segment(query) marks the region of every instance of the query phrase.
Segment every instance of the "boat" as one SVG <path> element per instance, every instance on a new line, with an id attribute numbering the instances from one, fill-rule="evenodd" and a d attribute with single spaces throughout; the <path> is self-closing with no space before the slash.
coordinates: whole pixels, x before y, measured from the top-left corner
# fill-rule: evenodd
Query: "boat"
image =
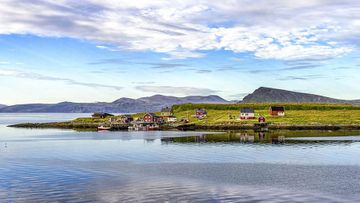
<path id="1" fill-rule="evenodd" d="M 100 131 L 106 131 L 111 130 L 111 127 L 101 126 L 97 127 L 97 130 Z"/>
<path id="2" fill-rule="evenodd" d="M 160 126 L 158 125 L 149 125 L 151 126 L 147 126 L 147 130 L 160 130 Z"/>

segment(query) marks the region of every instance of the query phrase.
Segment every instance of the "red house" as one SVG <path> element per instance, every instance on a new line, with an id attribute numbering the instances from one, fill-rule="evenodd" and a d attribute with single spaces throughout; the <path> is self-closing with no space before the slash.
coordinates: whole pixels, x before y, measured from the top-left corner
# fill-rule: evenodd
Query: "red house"
<path id="1" fill-rule="evenodd" d="M 285 116 L 285 108 L 282 106 L 271 106 L 269 109 L 269 114 L 273 116 Z"/>
<path id="2" fill-rule="evenodd" d="M 143 118 L 143 121 L 146 123 L 155 123 L 160 124 L 164 122 L 163 118 L 159 116 L 157 116 L 153 113 L 146 113 Z"/>
<path id="3" fill-rule="evenodd" d="M 258 119 L 258 122 L 261 124 L 266 122 L 266 121 L 265 117 L 261 115 Z"/>

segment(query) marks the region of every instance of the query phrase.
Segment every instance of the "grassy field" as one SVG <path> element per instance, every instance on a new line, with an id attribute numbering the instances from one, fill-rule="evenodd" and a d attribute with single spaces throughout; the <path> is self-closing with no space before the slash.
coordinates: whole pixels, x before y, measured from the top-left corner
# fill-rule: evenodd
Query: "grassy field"
<path id="1" fill-rule="evenodd" d="M 360 107 L 345 104 L 317 104 L 308 103 L 304 104 L 276 104 L 278 106 L 285 106 L 285 117 L 269 116 L 268 107 L 275 104 L 198 104 L 192 104 L 176 105 L 173 107 L 175 115 L 179 119 L 189 119 L 190 123 L 201 124 L 248 124 L 257 122 L 257 119 L 247 120 L 239 120 L 240 108 L 254 108 L 256 116 L 263 115 L 266 117 L 266 121 L 275 124 L 314 124 L 312 125 L 321 124 L 360 124 Z M 200 120 L 192 116 L 194 113 L 196 108 L 206 108 L 208 113 L 207 118 Z"/>
<path id="2" fill-rule="evenodd" d="M 173 106 L 173 111 L 178 120 L 187 119 L 192 123 L 197 124 L 249 124 L 256 123 L 258 119 L 246 120 L 239 120 L 240 108 L 254 108 L 256 116 L 263 115 L 265 116 L 267 122 L 275 124 L 310 124 L 314 125 L 321 124 L 360 124 L 360 106 L 355 106 L 348 104 L 330 104 L 308 103 L 289 103 L 279 104 L 264 103 L 260 104 L 182 104 Z M 268 108 L 273 105 L 285 107 L 285 117 L 269 116 Z M 79 118 L 72 121 L 74 123 L 108 123 L 109 118 L 102 119 L 98 118 Z M 193 117 L 197 108 L 205 108 L 209 115 L 204 119 L 201 120 Z M 145 113 L 138 113 L 133 115 L 134 118 L 142 117 Z M 155 114 L 159 115 L 161 114 L 157 113 Z"/>

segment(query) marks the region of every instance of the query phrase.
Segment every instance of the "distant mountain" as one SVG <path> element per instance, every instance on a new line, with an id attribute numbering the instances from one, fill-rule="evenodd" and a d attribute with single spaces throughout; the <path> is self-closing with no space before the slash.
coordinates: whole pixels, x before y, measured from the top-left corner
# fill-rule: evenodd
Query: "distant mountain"
<path id="1" fill-rule="evenodd" d="M 6 105 L 0 104 L 0 109 L 6 107 Z"/>
<path id="2" fill-rule="evenodd" d="M 159 95 L 155 95 L 148 97 L 144 97 L 137 99 L 125 98 L 121 98 L 110 103 L 103 102 L 93 103 L 81 103 L 63 102 L 55 104 L 27 104 L 8 106 L 0 108 L 0 112 L 27 112 L 31 113 L 36 112 L 43 112 L 66 113 L 82 113 L 101 112 L 122 113 L 151 112 L 160 111 L 162 107 L 171 106 L 175 104 L 190 103 L 232 103 L 220 97 L 215 95 L 203 96 L 195 96 L 179 97 Z"/>
<path id="3" fill-rule="evenodd" d="M 261 87 L 257 89 L 252 93 L 244 97 L 242 101 L 240 102 L 244 103 L 277 102 L 305 102 L 328 103 L 349 103 L 357 105 L 360 105 L 360 100 L 344 100 L 327 97 L 313 94 L 303 93 L 291 91 L 279 89 L 265 87 Z"/>
<path id="4" fill-rule="evenodd" d="M 202 96 L 195 96 L 179 97 L 159 95 L 154 95 L 149 97 L 144 97 L 136 99 L 128 98 L 121 98 L 112 102 L 83 103 L 63 102 L 55 104 L 30 104 L 14 105 L 10 106 L 0 105 L 0 112 L 14 112 L 30 113 L 41 112 L 64 113 L 86 113 L 99 112 L 122 113 L 151 112 L 160 111 L 162 107 L 171 106 L 175 104 L 192 103 L 236 103 L 239 101 L 228 101 L 216 95 Z M 308 102 L 331 103 L 350 103 L 356 105 L 360 105 L 360 100 L 344 100 L 331 98 L 318 95 L 290 91 L 279 89 L 263 87 L 260 87 L 250 94 L 244 97 L 244 99 L 238 103 L 250 103 L 273 102 Z"/>

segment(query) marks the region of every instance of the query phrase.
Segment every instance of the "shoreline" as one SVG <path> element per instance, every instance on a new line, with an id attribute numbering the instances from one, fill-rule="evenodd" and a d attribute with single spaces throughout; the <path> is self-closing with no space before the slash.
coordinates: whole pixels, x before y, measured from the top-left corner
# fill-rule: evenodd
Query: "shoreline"
<path id="1" fill-rule="evenodd" d="M 263 128 L 259 128 L 252 124 L 214 124 L 208 125 L 200 124 L 184 124 L 180 125 L 166 125 L 160 126 L 160 130 L 179 130 L 183 131 L 200 130 L 256 130 L 261 131 L 265 129 L 268 130 L 360 130 L 360 124 L 269 124 Z M 70 129 L 97 130 L 97 127 L 102 123 L 75 123 L 70 121 L 68 122 L 61 122 L 39 123 L 23 123 L 10 125 L 7 127 L 22 128 L 43 128 Z M 111 126 L 111 131 L 127 131 L 130 124 L 117 124 Z"/>

